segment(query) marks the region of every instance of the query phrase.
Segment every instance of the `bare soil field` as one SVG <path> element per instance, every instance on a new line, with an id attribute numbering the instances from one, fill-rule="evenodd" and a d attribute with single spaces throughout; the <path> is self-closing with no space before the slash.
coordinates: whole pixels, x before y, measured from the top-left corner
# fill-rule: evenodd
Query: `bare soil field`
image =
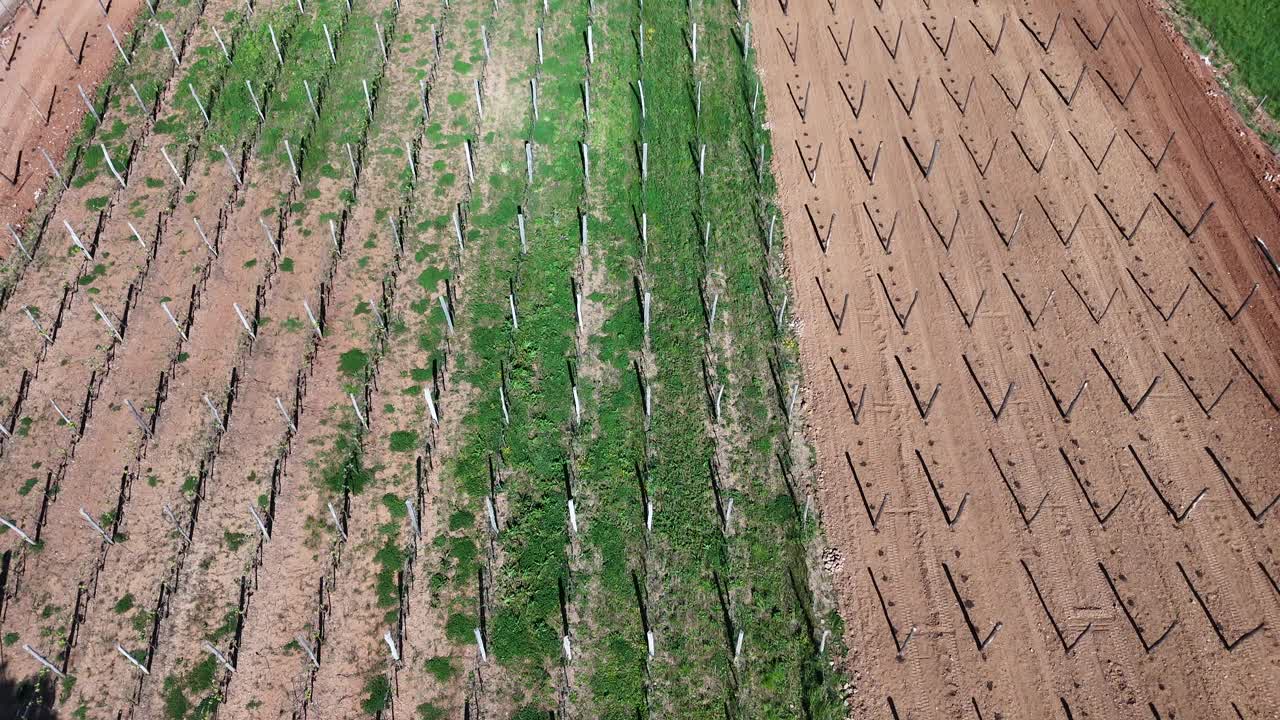
<path id="1" fill-rule="evenodd" d="M 1280 250 L 1280 187 L 1266 150 L 1227 115 L 1212 79 L 1149 3 L 1052 1 L 764 0 L 752 3 L 806 383 L 803 395 L 820 471 L 820 501 L 844 631 L 848 707 L 853 717 L 1274 718 L 1280 695 L 1280 593 L 1276 506 L 1280 431 L 1280 271 L 1261 249 Z"/>

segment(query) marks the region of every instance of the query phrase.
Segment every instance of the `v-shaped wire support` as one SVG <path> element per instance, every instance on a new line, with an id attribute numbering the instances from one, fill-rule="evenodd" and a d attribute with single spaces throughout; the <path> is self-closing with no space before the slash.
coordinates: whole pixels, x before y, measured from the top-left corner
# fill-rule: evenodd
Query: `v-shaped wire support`
<path id="1" fill-rule="evenodd" d="M 943 566 L 945 575 L 978 651 L 981 653 L 985 651 L 1003 625 L 1002 621 L 997 621 L 992 628 L 985 636 L 981 636 L 970 614 L 967 604 L 961 596 L 949 566 L 944 561 Z"/>

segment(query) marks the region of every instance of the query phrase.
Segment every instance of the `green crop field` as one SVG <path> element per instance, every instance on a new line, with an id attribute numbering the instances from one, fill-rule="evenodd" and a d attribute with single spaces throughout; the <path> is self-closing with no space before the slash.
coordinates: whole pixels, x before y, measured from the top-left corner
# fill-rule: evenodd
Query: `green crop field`
<path id="1" fill-rule="evenodd" d="M 1198 22 L 1184 29 L 1193 45 L 1203 54 L 1212 54 L 1215 48 L 1221 48 L 1217 58 L 1229 63 L 1232 69 L 1230 79 L 1245 86 L 1253 99 L 1249 104 L 1236 99 L 1247 119 L 1260 100 L 1271 118 L 1280 118 L 1280 38 L 1276 30 L 1280 25 L 1280 4 L 1266 0 L 1181 0 L 1181 10 Z M 1280 152 L 1280 137 L 1273 130 L 1266 139 Z"/>

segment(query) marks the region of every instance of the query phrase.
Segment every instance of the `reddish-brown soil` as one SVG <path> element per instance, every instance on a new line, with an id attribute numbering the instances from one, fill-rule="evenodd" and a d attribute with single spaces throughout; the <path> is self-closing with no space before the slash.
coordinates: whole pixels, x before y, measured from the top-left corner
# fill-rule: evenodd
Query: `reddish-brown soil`
<path id="1" fill-rule="evenodd" d="M 1252 520 L 1277 495 L 1280 277 L 1259 251 L 1255 236 L 1280 250 L 1280 199 L 1265 149 L 1242 134 L 1198 62 L 1150 5 L 1119 1 L 1028 0 L 1016 3 L 872 0 L 789 3 L 760 0 L 753 9 L 805 369 L 809 428 L 821 471 L 820 497 L 845 633 L 850 712 L 861 717 L 952 717 L 1274 717 L 1280 690 L 1280 565 L 1275 513 Z M 1261 625 L 1228 650 L 1179 570 L 1183 568 L 1229 644 Z M 1208 452 L 1220 459 L 1249 508 L 1238 497 Z M 1229 317 L 1257 283 L 1257 290 L 1233 322 Z M 1122 610 L 1103 572 L 1104 565 L 1126 607 Z M 1171 132 L 1168 156 L 1154 167 Z"/>
<path id="2" fill-rule="evenodd" d="M 97 86 L 119 57 L 106 26 L 108 22 L 123 43 L 143 3 L 139 0 L 114 0 L 106 17 L 97 2 L 74 2 L 70 0 L 45 0 L 37 17 L 27 5 L 21 5 L 14 19 L 0 37 L 0 54 L 7 63 L 0 75 L 0 93 L 6 100 L 0 104 L 0 145 L 6 154 L 0 164 L 5 182 L 0 182 L 0 223 L 18 223 L 25 220 L 45 190 L 51 172 L 37 148 L 42 146 L 57 163 L 65 154 L 70 141 L 80 126 L 86 110 L 75 85 L 81 84 L 92 99 Z M 68 51 L 59 31 L 77 54 L 84 39 L 83 57 L 79 65 Z M 20 147 L 22 163 L 15 182 L 11 182 Z M 5 257 L 12 243 L 5 243 Z"/>

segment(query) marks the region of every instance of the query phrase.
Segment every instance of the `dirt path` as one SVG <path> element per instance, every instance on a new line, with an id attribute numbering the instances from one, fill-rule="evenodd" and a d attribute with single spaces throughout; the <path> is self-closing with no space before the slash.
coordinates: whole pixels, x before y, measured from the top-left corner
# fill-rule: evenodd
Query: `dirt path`
<path id="1" fill-rule="evenodd" d="M 0 104 L 0 147 L 6 148 L 1 171 L 9 182 L 0 183 L 0 223 L 23 222 L 45 190 L 50 172 L 37 147 L 43 147 L 56 162 L 62 158 L 86 111 L 75 85 L 82 85 L 91 98 L 119 56 L 107 28 L 108 23 L 123 44 L 143 3 L 138 0 L 123 0 L 109 4 L 110 12 L 105 16 L 99 3 L 45 0 L 37 17 L 26 4 L 19 7 L 15 19 L 0 38 L 0 53 L 7 62 L 0 76 L 0 92 L 7 100 Z M 78 64 L 63 42 L 63 36 L 78 56 L 84 41 L 83 54 Z M 23 150 L 17 177 L 13 177 L 19 149 Z M 11 244 L 7 244 L 3 254 L 7 257 Z"/>
<path id="2" fill-rule="evenodd" d="M 1014 4 L 895 0 L 781 5 L 771 0 L 753 3 L 753 30 L 762 65 L 807 385 L 804 396 L 822 475 L 820 497 L 842 611 L 854 713 L 905 717 L 1152 717 L 1269 716 L 1278 696 L 1276 572 L 1276 527 L 1252 520 L 1280 489 L 1266 474 L 1276 464 L 1278 280 L 1253 238 L 1280 246 L 1278 195 L 1262 154 L 1216 111 L 1222 105 L 1150 8 L 1133 3 L 1032 0 Z M 1204 599 L 1232 649 L 1221 643 L 1189 585 Z M 1118 606 L 1109 576 L 1133 620 Z"/>

